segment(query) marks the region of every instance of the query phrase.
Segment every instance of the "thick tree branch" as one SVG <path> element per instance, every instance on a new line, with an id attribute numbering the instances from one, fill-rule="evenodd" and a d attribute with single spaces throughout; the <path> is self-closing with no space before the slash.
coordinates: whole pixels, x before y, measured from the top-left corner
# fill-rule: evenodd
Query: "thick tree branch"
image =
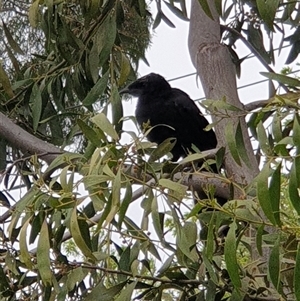
<path id="1" fill-rule="evenodd" d="M 0 111 L 0 136 L 9 142 L 9 144 L 25 153 L 28 152 L 32 155 L 37 155 L 47 162 L 49 165 L 59 154 L 64 153 L 59 148 L 49 143 L 47 143 L 37 138 L 21 128 L 17 125 L 11 120 L 2 113 Z"/>
<path id="2" fill-rule="evenodd" d="M 206 188 L 212 186 L 215 188 L 215 197 L 220 197 L 226 199 L 230 199 L 230 185 L 221 180 L 223 179 L 212 173 L 207 172 L 195 173 L 184 173 L 178 172 L 173 176 L 173 180 L 182 184 L 189 187 L 193 191 L 204 193 Z"/>
<path id="3" fill-rule="evenodd" d="M 206 98 L 218 100 L 225 98 L 228 103 L 243 110 L 243 106 L 238 97 L 235 74 L 235 70 L 228 50 L 226 46 L 220 44 L 220 29 L 219 18 L 214 5 L 214 1 L 208 1 L 215 20 L 209 18 L 202 9 L 198 1 L 194 0 L 192 4 L 189 37 L 189 47 L 191 58 L 202 83 Z M 236 182 L 245 185 L 249 184 L 257 174 L 259 170 L 253 151 L 253 149 L 249 138 L 247 126 L 244 118 L 236 115 L 236 113 L 227 111 L 226 113 L 230 117 L 221 119 L 217 116 L 212 115 L 212 118 L 215 123 L 215 130 L 217 137 L 219 146 L 226 146 L 225 130 L 230 122 L 232 125 L 232 135 L 235 135 L 235 131 L 238 125 L 241 125 L 243 140 L 250 163 L 248 166 L 242 162 L 242 166 L 239 166 L 232 157 L 229 151 L 226 152 L 224 163 L 226 174 Z M 240 197 L 237 192 L 236 197 Z"/>

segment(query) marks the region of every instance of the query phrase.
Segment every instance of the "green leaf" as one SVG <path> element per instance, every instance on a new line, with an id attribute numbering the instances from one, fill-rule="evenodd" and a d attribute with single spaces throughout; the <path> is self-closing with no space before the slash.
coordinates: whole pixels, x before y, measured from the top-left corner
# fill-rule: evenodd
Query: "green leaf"
<path id="1" fill-rule="evenodd" d="M 263 125 L 262 121 L 260 121 L 257 125 L 257 138 L 258 136 L 259 145 L 262 150 L 265 154 L 270 155 L 272 154 L 272 151 L 270 147 L 268 138 L 266 132 L 266 130 Z"/>
<path id="2" fill-rule="evenodd" d="M 97 39 L 97 43 L 102 43 L 102 48 L 99 57 L 99 66 L 101 66 L 102 67 L 109 57 L 110 54 L 115 41 L 117 31 L 116 24 L 116 14 L 114 13 L 108 15 L 103 23 L 100 27 L 98 31 L 98 34 L 96 38 Z"/>
<path id="3" fill-rule="evenodd" d="M 120 72 L 118 82 L 118 86 L 120 87 L 124 85 L 127 80 L 131 70 L 131 65 L 129 60 L 127 56 L 122 52 L 121 53 L 121 61 Z"/>
<path id="4" fill-rule="evenodd" d="M 300 118 L 298 114 L 296 114 L 294 118 L 293 129 L 293 140 L 294 144 L 297 148 L 297 154 L 300 154 Z"/>
<path id="5" fill-rule="evenodd" d="M 128 182 L 127 180 L 126 184 L 126 188 L 124 196 L 120 206 L 119 212 L 118 227 L 121 227 L 121 223 L 123 222 L 125 216 L 130 203 L 131 203 L 132 199 L 132 186 L 129 180 Z"/>
<path id="6" fill-rule="evenodd" d="M 185 21 L 189 21 L 189 20 L 185 14 L 179 9 L 174 5 L 173 5 L 170 3 L 166 1 L 163 2 L 166 4 L 166 5 L 176 16 Z"/>
<path id="7" fill-rule="evenodd" d="M 194 154 L 190 154 L 179 162 L 179 165 L 184 165 L 184 164 L 198 160 L 203 160 L 206 156 L 203 154 L 196 153 Z"/>
<path id="8" fill-rule="evenodd" d="M 205 296 L 205 298 L 206 296 L 205 301 L 215 301 L 216 295 L 217 295 L 216 292 L 217 287 L 215 283 L 210 279 L 208 281 L 207 287 L 207 291 Z"/>
<path id="9" fill-rule="evenodd" d="M 100 113 L 98 114 L 92 118 L 91 117 L 91 121 L 97 125 L 100 129 L 115 140 L 118 140 L 119 138 L 119 137 L 116 131 L 113 126 L 108 119 L 104 113 Z"/>
<path id="10" fill-rule="evenodd" d="M 237 132 L 234 129 L 233 124 L 231 120 L 229 120 L 225 128 L 225 137 L 228 147 L 233 158 L 237 164 L 241 166 L 241 163 L 238 151 L 236 144 L 235 137 L 235 136 L 233 133 Z"/>
<path id="11" fill-rule="evenodd" d="M 216 217 L 214 213 L 215 212 L 213 212 L 210 220 L 208 225 L 207 236 L 207 241 L 205 245 L 205 253 L 208 259 L 211 261 L 213 260 L 214 251 L 216 247 L 215 244 L 215 239 L 214 232 L 216 225 Z"/>
<path id="12" fill-rule="evenodd" d="M 206 99 L 202 101 L 201 100 L 201 105 L 204 105 L 205 107 L 209 107 L 211 111 L 217 111 L 226 110 L 236 112 L 240 112 L 241 110 L 241 109 L 237 107 L 230 104 L 224 98 L 220 100 L 208 99 Z"/>
<path id="13" fill-rule="evenodd" d="M 109 75 L 109 71 L 107 71 L 97 82 L 89 92 L 84 99 L 83 98 L 82 104 L 87 107 L 95 103 L 95 102 L 99 100 L 100 96 L 104 93 L 105 89 L 107 88 Z"/>
<path id="14" fill-rule="evenodd" d="M 281 162 L 277 167 L 273 174 L 271 178 L 269 192 L 271 205 L 275 220 L 277 225 L 279 226 L 281 225 L 280 216 L 280 207 L 281 187 Z"/>
<path id="15" fill-rule="evenodd" d="M 299 194 L 300 180 L 300 157 L 298 156 L 297 155 L 294 159 L 293 165 L 292 165 L 290 173 L 289 188 L 289 195 L 292 205 L 299 215 L 300 213 L 300 198 Z"/>
<path id="16" fill-rule="evenodd" d="M 119 208 L 120 204 L 121 188 L 121 168 L 119 168 L 115 177 L 112 182 L 112 206 L 115 207 Z"/>
<path id="17" fill-rule="evenodd" d="M 51 269 L 50 252 L 50 244 L 49 239 L 48 226 L 46 220 L 44 220 L 41 230 L 40 235 L 38 242 L 37 249 L 37 263 L 38 271 L 45 286 L 51 286 L 52 284 L 52 273 Z"/>
<path id="18" fill-rule="evenodd" d="M 131 266 L 130 258 L 131 250 L 131 246 L 128 246 L 122 253 L 120 257 L 120 259 L 118 263 L 119 267 L 120 270 L 129 272 L 130 270 L 130 264 Z M 127 276 L 125 275 L 118 275 L 118 279 L 121 283 L 121 281 L 125 281 L 127 278 Z"/>
<path id="19" fill-rule="evenodd" d="M 30 100 L 32 112 L 33 124 L 33 130 L 36 131 L 38 127 L 42 111 L 42 98 L 40 89 L 37 83 L 36 82 L 33 86 L 32 91 L 30 96 Z"/>
<path id="20" fill-rule="evenodd" d="M 257 196 L 261 207 L 264 213 L 269 220 L 275 225 L 276 223 L 271 202 L 268 183 L 269 182 L 270 168 L 270 163 L 267 163 L 263 168 L 257 177 Z"/>
<path id="21" fill-rule="evenodd" d="M 203 10 L 207 16 L 213 20 L 213 17 L 211 12 L 210 9 L 209 5 L 207 0 L 198 0 Z"/>
<path id="22" fill-rule="evenodd" d="M 242 130 L 241 125 L 239 120 L 239 122 L 236 131 L 235 137 L 236 145 L 239 156 L 248 167 L 251 168 L 251 165 L 244 142 Z"/>
<path id="23" fill-rule="evenodd" d="M 194 262 L 198 262 L 199 258 L 199 257 L 194 247 L 196 243 L 197 235 L 197 228 L 195 223 L 193 222 L 186 222 L 183 227 L 178 227 L 176 239 L 176 243 L 178 247 L 182 252 L 182 253 Z"/>
<path id="24" fill-rule="evenodd" d="M 169 258 L 165 260 L 163 264 L 157 272 L 158 277 L 162 276 L 164 273 L 165 272 L 169 269 L 173 261 L 175 255 L 173 253 L 172 255 L 168 257 Z"/>
<path id="25" fill-rule="evenodd" d="M 148 162 L 150 163 L 154 162 L 170 152 L 172 150 L 176 143 L 176 139 L 174 138 L 169 138 L 165 140 L 156 147 L 150 155 Z"/>
<path id="26" fill-rule="evenodd" d="M 99 296 L 101 296 L 101 301 L 110 301 L 114 300 L 114 299 L 124 287 L 127 283 L 128 282 L 122 282 L 114 286 L 108 288 L 108 289 L 104 286 L 102 281 L 100 281 L 98 285 L 97 285 L 93 288 L 91 290 L 85 298 L 85 301 L 94 301 L 99 299 Z"/>
<path id="27" fill-rule="evenodd" d="M 69 153 L 65 152 L 67 153 L 62 153 L 62 154 L 57 156 L 51 163 L 48 167 L 46 171 L 46 173 L 49 172 L 66 165 L 66 164 L 70 165 L 72 162 L 76 161 L 80 161 L 85 159 L 83 155 L 74 153 Z"/>
<path id="28" fill-rule="evenodd" d="M 215 271 L 215 264 L 210 261 L 206 256 L 207 255 L 203 254 L 202 255 L 203 262 L 207 270 L 211 280 L 216 284 L 219 284 L 219 281 L 217 275 Z"/>
<path id="29" fill-rule="evenodd" d="M 2 26 L 4 30 L 5 35 L 9 45 L 15 52 L 19 54 L 24 55 L 24 53 L 23 51 L 13 37 L 11 33 L 6 25 L 2 18 Z"/>
<path id="30" fill-rule="evenodd" d="M 100 139 L 95 131 L 86 123 L 82 120 L 81 119 L 77 119 L 77 123 L 82 131 L 86 138 L 94 144 L 94 146 L 99 147 L 101 143 Z"/>
<path id="31" fill-rule="evenodd" d="M 175 26 L 171 20 L 162 12 L 161 13 L 161 18 L 166 24 L 172 28 L 175 28 Z"/>
<path id="32" fill-rule="evenodd" d="M 133 299 L 131 298 L 134 290 L 137 283 L 138 282 L 134 281 L 133 282 L 124 287 L 124 288 L 121 292 L 121 294 L 114 300 L 117 301 L 130 301 Z"/>
<path id="33" fill-rule="evenodd" d="M 300 276 L 300 243 L 298 243 L 298 247 L 296 257 L 296 262 L 294 272 L 294 293 L 297 301 L 300 301 L 300 280 L 299 282 Z"/>
<path id="34" fill-rule="evenodd" d="M 161 216 L 158 210 L 157 198 L 155 196 L 152 200 L 151 205 L 151 215 L 154 228 L 157 235 L 161 242 L 164 238 L 163 229 L 163 222 L 164 216 L 161 219 Z M 163 213 L 161 214 L 165 215 Z"/>
<path id="35" fill-rule="evenodd" d="M 256 3 L 257 7 L 262 19 L 263 19 L 270 30 L 274 31 L 273 26 L 273 24 L 276 12 L 279 7 L 279 1 L 281 0 L 257 0 Z"/>
<path id="36" fill-rule="evenodd" d="M 187 186 L 181 184 L 176 182 L 174 182 L 168 179 L 159 179 L 159 183 L 158 184 L 163 187 L 166 188 L 170 189 L 176 192 L 182 197 L 184 197 L 186 193 L 187 189 Z"/>
<path id="37" fill-rule="evenodd" d="M 275 142 L 279 142 L 283 137 L 281 122 L 280 114 L 277 111 L 274 115 L 274 117 L 272 123 L 272 131 Z"/>
<path id="38" fill-rule="evenodd" d="M 29 21 L 32 27 L 37 27 L 39 20 L 39 4 L 40 0 L 35 0 L 30 7 L 28 13 Z"/>
<path id="39" fill-rule="evenodd" d="M 112 110 L 112 122 L 115 127 L 116 132 L 119 133 L 122 131 L 122 127 L 123 123 L 122 119 L 123 115 L 123 108 L 121 99 L 119 94 L 118 89 L 116 85 L 113 85 L 111 89 L 111 93 L 109 101 L 110 101 Z"/>
<path id="40" fill-rule="evenodd" d="M 96 260 L 95 256 L 92 253 L 92 252 L 86 243 L 85 240 L 82 235 L 81 230 L 79 226 L 78 220 L 77 209 L 75 206 L 74 208 L 71 215 L 70 222 L 70 226 L 69 224 L 71 234 L 76 244 L 82 252 L 86 257 L 92 259 L 92 260 Z"/>
<path id="41" fill-rule="evenodd" d="M 294 87 L 298 87 L 300 86 L 300 82 L 298 79 L 290 77 L 285 75 L 273 73 L 267 72 L 260 72 L 260 74 L 268 78 L 276 81 L 280 83 L 288 85 Z"/>
<path id="42" fill-rule="evenodd" d="M 153 30 L 156 29 L 161 22 L 162 18 L 162 13 L 161 11 L 157 11 L 159 12 L 157 13 L 152 26 Z"/>
<path id="43" fill-rule="evenodd" d="M 27 243 L 27 232 L 28 226 L 30 223 L 30 218 L 28 218 L 26 222 L 23 225 L 20 232 L 20 261 L 24 263 L 28 269 L 32 269 L 33 265 L 31 260 L 31 256 L 28 250 Z"/>
<path id="44" fill-rule="evenodd" d="M 232 283 L 236 289 L 241 288 L 242 285 L 241 282 L 239 274 L 239 268 L 236 255 L 237 244 L 236 237 L 236 224 L 234 221 L 230 226 L 225 242 L 224 253 L 226 266 Z"/>
<path id="45" fill-rule="evenodd" d="M 219 16 L 222 16 L 222 0 L 215 0 L 215 5 L 217 12 Z"/>
<path id="46" fill-rule="evenodd" d="M 260 225 L 257 229 L 256 234 L 256 245 L 258 252 L 261 256 L 263 255 L 262 246 L 263 239 L 262 239 L 264 231 L 264 224 Z"/>
<path id="47" fill-rule="evenodd" d="M 2 269 L 2 266 L 0 266 L 0 290 L 2 293 L 2 295 L 5 291 L 9 291 L 11 288 L 10 283 L 9 283 L 6 275 L 7 271 L 4 274 L 4 272 L 3 267 L 6 270 L 6 266 L 5 268 L 4 264 Z M 8 276 L 9 278 L 9 273 Z"/>
<path id="48" fill-rule="evenodd" d="M 68 291 L 72 291 L 75 287 L 77 283 L 79 283 L 86 277 L 87 271 L 84 271 L 82 267 L 78 267 L 74 269 L 73 269 L 68 273 L 67 278 L 66 284 L 68 289 Z"/>
<path id="49" fill-rule="evenodd" d="M 279 235 L 272 249 L 271 248 L 271 252 L 268 264 L 268 273 L 272 283 L 279 293 L 280 293 L 281 289 L 280 278 L 280 237 Z"/>
<path id="50" fill-rule="evenodd" d="M 9 238 L 12 239 L 14 230 L 15 230 L 16 225 L 19 221 L 21 215 L 27 206 L 31 206 L 31 205 L 39 195 L 43 194 L 37 186 L 32 186 L 32 188 L 19 200 L 15 206 L 15 210 L 13 212 L 10 224 L 9 225 L 7 230 L 9 234 Z"/>
<path id="51" fill-rule="evenodd" d="M 8 96 L 8 97 L 12 98 L 14 97 L 14 93 L 8 76 L 2 65 L 1 61 L 0 63 L 0 83 L 1 83 L 4 90 Z"/>

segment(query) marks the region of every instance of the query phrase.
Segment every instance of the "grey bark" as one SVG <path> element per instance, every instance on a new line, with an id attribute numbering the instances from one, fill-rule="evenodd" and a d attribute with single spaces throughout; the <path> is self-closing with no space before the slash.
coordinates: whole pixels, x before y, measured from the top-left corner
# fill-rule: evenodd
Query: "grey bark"
<path id="1" fill-rule="evenodd" d="M 63 153 L 59 148 L 53 145 L 42 140 L 37 138 L 24 130 L 3 114 L 0 111 L 0 136 L 9 142 L 10 145 L 20 150 L 24 153 L 28 153 L 31 155 L 37 155 L 44 160 L 49 164 L 60 154 Z"/>

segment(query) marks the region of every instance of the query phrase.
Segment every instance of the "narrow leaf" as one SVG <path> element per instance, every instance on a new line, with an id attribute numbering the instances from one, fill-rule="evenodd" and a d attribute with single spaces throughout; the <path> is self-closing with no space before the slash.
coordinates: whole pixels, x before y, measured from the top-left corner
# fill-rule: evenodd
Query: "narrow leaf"
<path id="1" fill-rule="evenodd" d="M 27 245 L 27 232 L 28 226 L 30 222 L 30 218 L 28 218 L 26 222 L 23 225 L 20 232 L 20 261 L 24 263 L 25 264 L 27 268 L 31 269 L 33 266 L 31 259 L 30 253 L 29 253 Z"/>
<path id="2" fill-rule="evenodd" d="M 275 226 L 276 222 L 273 212 L 270 195 L 269 190 L 268 182 L 270 171 L 270 165 L 268 162 L 263 168 L 260 173 L 257 177 L 257 196 L 262 209 L 264 213 L 271 222 L 272 222 Z"/>
<path id="3" fill-rule="evenodd" d="M 38 127 L 41 116 L 42 110 L 42 98 L 40 89 L 37 83 L 36 82 L 33 86 L 32 91 L 30 96 L 30 100 L 32 112 L 33 124 L 33 130 L 36 131 Z"/>
<path id="4" fill-rule="evenodd" d="M 225 130 L 225 136 L 228 147 L 233 158 L 237 164 L 241 166 L 241 163 L 238 151 L 236 146 L 235 135 L 232 134 L 235 132 L 233 126 L 232 122 L 229 121 L 226 125 Z"/>
<path id="5" fill-rule="evenodd" d="M 112 110 L 112 122 L 115 127 L 116 132 L 119 133 L 122 131 L 122 127 L 123 123 L 122 119 L 123 115 L 123 108 L 121 99 L 119 94 L 118 89 L 116 85 L 113 85 L 111 89 L 111 93 L 109 101 L 110 101 Z"/>
<path id="6" fill-rule="evenodd" d="M 263 242 L 262 238 L 264 231 L 264 226 L 263 224 L 257 228 L 256 235 L 256 246 L 258 251 L 261 256 L 262 256 L 263 253 L 262 248 L 262 240 Z"/>
<path id="7" fill-rule="evenodd" d="M 137 283 L 138 282 L 134 281 L 133 282 L 129 284 L 122 290 L 120 295 L 114 300 L 117 301 L 130 301 L 133 299 L 131 298 L 134 290 Z"/>
<path id="8" fill-rule="evenodd" d="M 100 146 L 100 140 L 96 132 L 86 123 L 82 120 L 81 119 L 77 119 L 77 123 L 82 131 L 86 138 L 93 143 L 96 147 Z"/>
<path id="9" fill-rule="evenodd" d="M 70 221 L 70 231 L 74 240 L 76 244 L 85 256 L 91 259 L 96 260 L 90 249 L 87 245 L 83 237 L 82 236 L 78 221 L 77 210 L 77 209 L 75 206 L 74 209 L 73 209 Z"/>
<path id="10" fill-rule="evenodd" d="M 39 19 L 39 4 L 40 0 L 35 0 L 30 7 L 28 12 L 29 20 L 30 23 L 33 28 L 37 27 Z"/>
<path id="11" fill-rule="evenodd" d="M 280 206 L 281 186 L 281 164 L 279 164 L 273 174 L 271 178 L 269 191 L 272 209 L 276 223 L 279 227 L 281 225 L 280 216 Z"/>
<path id="12" fill-rule="evenodd" d="M 298 79 L 290 77 L 285 75 L 273 73 L 265 72 L 260 72 L 260 74 L 268 78 L 276 81 L 280 83 L 288 85 L 294 87 L 298 87 L 300 86 L 300 82 Z"/>
<path id="13" fill-rule="evenodd" d="M 230 226 L 230 228 L 225 241 L 224 253 L 226 266 L 232 283 L 236 289 L 240 288 L 242 286 L 239 274 L 239 268 L 236 255 L 237 242 L 236 239 L 236 224 L 234 221 Z"/>
<path id="14" fill-rule="evenodd" d="M 240 122 L 239 122 L 237 127 L 235 136 L 236 144 L 239 156 L 248 167 L 251 168 L 251 165 L 244 142 L 242 130 Z"/>
<path id="15" fill-rule="evenodd" d="M 38 242 L 37 249 L 37 265 L 39 273 L 43 282 L 45 286 L 50 286 L 52 283 L 52 273 L 51 269 L 50 252 L 50 244 L 49 239 L 48 226 L 46 222 L 46 220 L 44 220 L 41 230 L 40 235 Z"/>
<path id="16" fill-rule="evenodd" d="M 100 129 L 111 137 L 115 140 L 117 140 L 119 139 L 118 135 L 113 126 L 108 119 L 105 114 L 101 113 L 98 114 L 92 118 L 91 117 L 92 122 L 96 124 Z"/>
<path id="17" fill-rule="evenodd" d="M 280 236 L 278 236 L 278 238 L 275 243 L 272 249 L 271 248 L 271 252 L 268 265 L 268 273 L 271 280 L 273 284 L 279 293 L 281 291 L 280 276 Z"/>
<path id="18" fill-rule="evenodd" d="M 119 87 L 123 86 L 128 78 L 129 75 L 131 70 L 131 65 L 129 60 L 127 56 L 122 52 L 121 53 L 121 60 L 120 73 L 118 81 L 118 85 Z"/>
<path id="19" fill-rule="evenodd" d="M 209 18 L 213 19 L 212 13 L 211 13 L 209 5 L 207 0 L 198 0 L 202 8 L 205 13 Z"/>
<path id="20" fill-rule="evenodd" d="M 108 84 L 109 72 L 108 70 L 97 82 L 89 92 L 86 96 L 82 102 L 85 107 L 89 106 L 93 104 L 97 101 L 98 101 L 100 97 L 104 92 L 107 87 Z"/>
<path id="21" fill-rule="evenodd" d="M 3 67 L 0 61 L 0 83 L 1 83 L 4 90 L 8 96 L 9 97 L 11 98 L 14 97 L 14 93 L 8 76 Z"/>
<path id="22" fill-rule="evenodd" d="M 166 4 L 166 5 L 176 16 L 185 21 L 189 21 L 189 20 L 185 14 L 184 16 L 184 13 L 174 5 L 173 5 L 170 3 L 166 1 L 163 2 Z"/>
<path id="23" fill-rule="evenodd" d="M 24 55 L 24 53 L 18 44 L 13 37 L 11 33 L 6 25 L 2 19 L 2 24 L 6 38 L 7 38 L 8 43 L 13 50 L 17 53 L 23 55 Z"/>
<path id="24" fill-rule="evenodd" d="M 300 154 L 300 119 L 298 114 L 296 114 L 294 118 L 293 131 L 293 140 L 294 144 L 297 148 L 297 154 Z"/>
<path id="25" fill-rule="evenodd" d="M 257 125 L 257 135 L 260 147 L 261 147 L 262 151 L 266 154 L 272 155 L 272 151 L 270 147 L 268 138 L 266 132 L 266 130 L 263 125 L 262 121 L 260 121 Z"/>
<path id="26" fill-rule="evenodd" d="M 297 155 L 294 159 L 293 165 L 292 165 L 290 173 L 289 190 L 289 195 L 292 205 L 299 215 L 300 213 L 300 197 L 299 193 L 300 181 L 300 157 L 298 156 Z"/>
<path id="27" fill-rule="evenodd" d="M 163 225 L 161 222 L 160 213 L 158 212 L 158 208 L 157 199 L 155 196 L 152 200 L 151 205 L 151 212 L 152 220 L 155 231 L 157 235 L 161 242 L 164 238 L 163 229 Z"/>
<path id="28" fill-rule="evenodd" d="M 160 179 L 159 181 L 159 185 L 165 188 L 171 189 L 172 190 L 176 192 L 182 197 L 184 197 L 186 193 L 187 189 L 187 186 L 181 184 L 176 182 L 174 182 L 168 179 Z"/>
<path id="29" fill-rule="evenodd" d="M 258 10 L 262 18 L 265 22 L 269 28 L 269 29 L 273 31 L 273 24 L 276 12 L 278 8 L 279 4 L 279 0 L 257 0 L 256 2 Z"/>
<path id="30" fill-rule="evenodd" d="M 162 143 L 157 146 L 151 154 L 148 161 L 150 163 L 154 162 L 170 152 L 172 150 L 176 143 L 176 139 L 174 138 L 169 138 L 165 140 Z"/>

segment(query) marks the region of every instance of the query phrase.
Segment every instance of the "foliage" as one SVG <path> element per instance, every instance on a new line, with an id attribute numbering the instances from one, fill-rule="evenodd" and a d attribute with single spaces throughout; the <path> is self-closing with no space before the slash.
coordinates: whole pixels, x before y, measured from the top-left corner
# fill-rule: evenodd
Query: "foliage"
<path id="1" fill-rule="evenodd" d="M 261 171 L 249 186 L 236 183 L 222 175 L 205 175 L 221 181 L 224 189 L 235 187 L 242 196 L 220 207 L 214 199 L 215 188 L 208 184 L 204 187 L 207 197 L 196 197 L 196 204 L 184 179 L 198 178 L 204 173 L 191 162 L 204 158 L 204 154 L 194 154 L 175 165 L 166 160 L 170 144 L 169 140 L 157 147 L 143 139 L 143 135 L 130 132 L 131 142 L 125 145 L 121 142 L 123 115 L 119 89 L 135 78 L 139 59 L 145 59 L 145 51 L 150 42 L 149 29 L 152 19 L 145 2 L 136 0 L 46 1 L 37 0 L 31 3 L 27 1 L 3 1 L 4 21 L 1 31 L 4 42 L 0 47 L 3 59 L 0 71 L 0 91 L 1 111 L 18 125 L 42 140 L 66 150 L 47 167 L 42 160 L 42 154 L 29 154 L 18 148 L 8 139 L 0 140 L 3 189 L 0 193 L 1 201 L 7 208 L 0 218 L 2 223 L 1 236 L 0 292 L 1 300 L 98 300 L 164 300 L 300 300 L 300 253 L 299 246 L 300 126 L 298 96 L 299 80 L 284 74 L 274 74 L 268 65 L 275 60 L 273 41 L 274 30 L 282 35 L 282 40 L 292 44 L 287 63 L 294 61 L 298 54 L 299 1 L 216 1 L 217 11 L 223 19 L 223 40 L 231 49 L 240 38 L 267 67 L 266 77 L 279 83 L 285 94 L 275 95 L 261 105 L 240 110 L 221 100 L 206 103 L 216 115 L 227 119 L 226 111 L 230 110 L 248 118 L 249 129 L 258 147 L 255 151 L 261 160 Z M 182 19 L 187 19 L 185 0 L 157 2 L 158 10 L 153 22 L 154 28 L 162 21 L 174 27 L 165 10 L 169 10 Z M 232 134 L 232 125 L 228 119 L 227 139 L 229 151 L 237 163 L 247 162 L 240 127 Z M 206 0 L 198 0 L 208 15 L 212 14 Z M 270 49 L 266 50 L 262 33 L 263 29 L 270 42 Z M 284 24 L 291 25 L 292 35 L 286 37 Z M 221 149 L 216 158 L 220 163 L 224 154 Z M 262 255 L 269 250 L 271 255 L 267 258 Z M 107 116 L 110 108 L 112 115 L 111 121 Z M 258 254 L 259 260 L 251 259 Z M 243 61 L 237 58 L 238 65 Z"/>

